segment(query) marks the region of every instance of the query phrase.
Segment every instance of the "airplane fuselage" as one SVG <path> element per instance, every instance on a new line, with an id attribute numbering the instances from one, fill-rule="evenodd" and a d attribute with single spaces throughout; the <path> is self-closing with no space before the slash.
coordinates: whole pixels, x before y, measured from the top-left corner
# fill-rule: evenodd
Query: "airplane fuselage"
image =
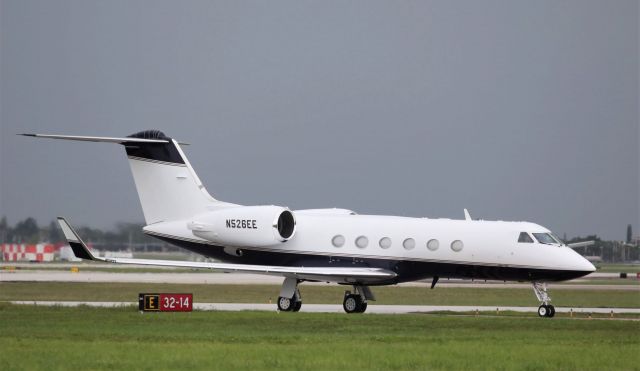
<path id="1" fill-rule="evenodd" d="M 544 244 L 532 238 L 533 242 L 528 243 L 518 242 L 520 233 L 550 234 L 549 230 L 534 223 L 472 220 L 433 219 L 390 216 L 360 215 L 328 209 L 326 212 L 301 210 L 292 212 L 296 215 L 296 234 L 284 243 L 277 243 L 266 246 L 224 246 L 196 236 L 188 229 L 186 220 L 155 224 L 145 227 L 145 233 L 211 258 L 233 263 L 318 267 L 364 267 L 381 268 L 395 272 L 397 276 L 392 281 L 358 282 L 371 285 L 389 284 L 433 277 L 528 281 L 554 281 L 572 279 L 591 273 L 592 266 L 570 248 L 560 243 Z M 245 233 L 250 234 L 255 227 L 255 222 L 247 222 Z"/>

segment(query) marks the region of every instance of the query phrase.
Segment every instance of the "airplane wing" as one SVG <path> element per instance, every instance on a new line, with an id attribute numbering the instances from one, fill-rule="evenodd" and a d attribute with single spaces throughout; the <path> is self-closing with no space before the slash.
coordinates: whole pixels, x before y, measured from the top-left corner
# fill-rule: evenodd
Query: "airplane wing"
<path id="1" fill-rule="evenodd" d="M 595 244 L 595 241 L 591 240 L 589 241 L 578 242 L 572 243 L 568 243 L 567 246 L 571 248 L 576 248 L 590 246 Z"/>
<path id="2" fill-rule="evenodd" d="M 369 268 L 311 267 L 298 267 L 254 265 L 182 261 L 122 258 L 104 258 L 94 256 L 70 224 L 62 217 L 58 217 L 58 222 L 66 238 L 76 257 L 87 260 L 100 261 L 111 263 L 178 267 L 202 269 L 208 269 L 225 272 L 239 272 L 272 275 L 303 280 L 320 281 L 326 281 L 352 284 L 357 283 L 370 284 L 383 281 L 391 281 L 396 277 L 396 273 L 378 268 Z"/>

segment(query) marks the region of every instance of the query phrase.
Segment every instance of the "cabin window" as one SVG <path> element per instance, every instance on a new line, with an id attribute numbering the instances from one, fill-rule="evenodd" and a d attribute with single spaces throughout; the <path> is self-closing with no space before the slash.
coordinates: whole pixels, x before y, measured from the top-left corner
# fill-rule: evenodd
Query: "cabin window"
<path id="1" fill-rule="evenodd" d="M 521 232 L 519 236 L 518 241 L 520 243 L 532 243 L 534 242 L 530 235 L 526 232 Z"/>
<path id="2" fill-rule="evenodd" d="M 459 240 L 456 240 L 451 243 L 451 249 L 456 252 L 458 252 L 462 250 L 464 246 L 463 242 Z"/>
<path id="3" fill-rule="evenodd" d="M 392 242 L 390 238 L 388 237 L 382 237 L 379 242 L 379 246 L 383 249 L 387 249 L 391 247 Z"/>
<path id="4" fill-rule="evenodd" d="M 427 242 L 427 248 L 432 251 L 436 251 L 439 247 L 439 241 L 436 239 L 432 239 Z"/>
<path id="5" fill-rule="evenodd" d="M 345 241 L 345 240 L 344 236 L 340 235 L 337 235 L 332 238 L 332 242 L 333 246 L 337 247 L 341 247 L 344 245 Z"/>
<path id="6" fill-rule="evenodd" d="M 415 240 L 412 238 L 408 238 L 403 241 L 403 245 L 404 249 L 409 250 L 413 249 L 415 246 Z"/>
<path id="7" fill-rule="evenodd" d="M 365 236 L 360 236 L 356 239 L 355 243 L 357 247 L 362 249 L 367 247 L 368 243 L 368 238 Z"/>

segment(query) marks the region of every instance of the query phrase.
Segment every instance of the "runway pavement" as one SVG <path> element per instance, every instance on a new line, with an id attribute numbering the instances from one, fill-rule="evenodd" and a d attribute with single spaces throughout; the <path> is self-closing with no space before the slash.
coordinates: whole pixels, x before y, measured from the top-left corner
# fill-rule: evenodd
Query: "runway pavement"
<path id="1" fill-rule="evenodd" d="M 400 314 L 441 312 L 445 311 L 454 312 L 473 312 L 477 311 L 484 312 L 502 312 L 506 311 L 535 313 L 538 307 L 514 307 L 506 306 L 502 307 L 488 306 L 438 306 L 416 305 L 375 305 L 369 304 L 366 313 L 375 314 Z M 193 307 L 197 310 L 214 311 L 277 311 L 276 304 L 260 303 L 194 303 Z M 137 306 L 138 302 L 91 302 L 69 301 L 11 301 L 12 304 L 50 306 L 61 306 L 74 307 L 84 305 L 94 307 L 112 307 Z M 556 312 L 563 313 L 595 313 L 616 314 L 625 313 L 640 314 L 640 308 L 570 308 L 556 307 Z M 301 312 L 326 313 L 344 313 L 342 305 L 330 304 L 303 304 Z"/>
<path id="2" fill-rule="evenodd" d="M 199 284 L 240 284 L 282 285 L 282 277 L 264 275 L 237 273 L 171 273 L 163 271 L 138 273 L 134 272 L 108 272 L 81 270 L 75 273 L 69 271 L 51 270 L 18 270 L 12 271 L 0 270 L 0 282 L 85 282 L 154 283 Z M 556 289 L 609 290 L 619 290 L 640 291 L 640 281 L 634 277 L 626 279 L 635 284 L 588 284 L 586 280 L 574 281 L 586 283 L 548 283 L 549 288 Z M 529 283 L 516 283 L 497 281 L 489 281 L 451 280 L 443 279 L 439 281 L 438 286 L 451 287 L 496 288 L 531 288 Z M 398 286 L 426 287 L 430 285 L 431 281 L 417 281 L 399 284 Z M 324 285 L 327 283 L 304 283 Z"/>

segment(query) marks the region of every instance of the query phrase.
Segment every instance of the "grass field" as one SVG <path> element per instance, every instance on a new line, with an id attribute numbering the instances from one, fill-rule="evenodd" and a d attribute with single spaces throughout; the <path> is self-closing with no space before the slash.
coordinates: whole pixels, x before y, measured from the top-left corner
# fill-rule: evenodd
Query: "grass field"
<path id="1" fill-rule="evenodd" d="M 608 273 L 616 273 L 625 272 L 631 274 L 633 274 L 640 271 L 640 264 L 612 264 L 602 263 L 600 264 L 596 264 L 597 272 Z"/>
<path id="2" fill-rule="evenodd" d="M 640 370 L 640 321 L 581 320 L 516 317 L 499 318 L 428 315 L 363 315 L 256 312 L 139 313 L 131 308 L 75 308 L 19 306 L 0 303 L 0 364 L 3 370 L 24 369 L 186 369 L 251 370 L 272 369 L 295 370 L 357 370 L 480 369 L 503 370 L 510 369 L 533 370 L 557 369 L 568 370 Z"/>
<path id="3" fill-rule="evenodd" d="M 280 286 L 259 285 L 152 284 L 142 283 L 94 283 L 0 282 L 0 301 L 19 300 L 93 301 L 122 301 L 137 302 L 137 295 L 141 292 L 185 292 L 194 293 L 194 302 L 224 302 L 261 303 L 276 302 Z M 373 287 L 377 299 L 376 304 L 439 305 L 518 306 L 537 306 L 538 304 L 532 289 L 506 288 L 463 288 L 441 287 L 431 290 L 426 287 Z M 640 295 L 639 291 L 560 289 L 550 291 L 554 305 L 561 307 L 617 307 L 640 308 Z M 316 303 L 320 304 L 341 303 L 344 290 L 351 287 L 307 285 L 303 284 L 299 286 L 305 303 Z"/>

